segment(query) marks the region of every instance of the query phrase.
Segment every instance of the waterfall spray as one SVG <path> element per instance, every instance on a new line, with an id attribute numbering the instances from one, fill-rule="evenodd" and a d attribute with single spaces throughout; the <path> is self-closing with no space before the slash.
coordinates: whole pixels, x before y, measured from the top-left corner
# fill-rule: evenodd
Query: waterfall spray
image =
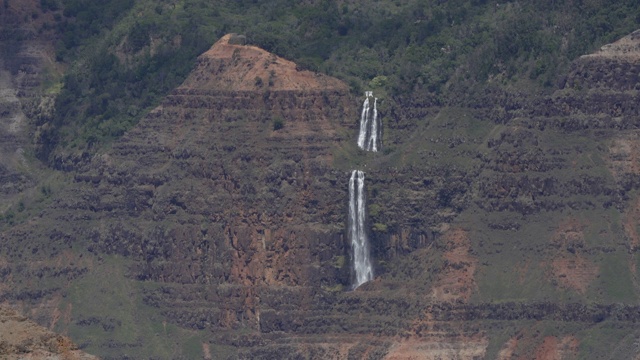
<path id="1" fill-rule="evenodd" d="M 349 181 L 349 232 L 353 253 L 353 263 L 355 276 L 354 285 L 354 289 L 366 282 L 373 279 L 373 270 L 370 258 L 369 246 L 366 231 L 365 219 L 366 209 L 366 204 L 364 192 L 364 173 L 358 170 L 354 170 Z"/>

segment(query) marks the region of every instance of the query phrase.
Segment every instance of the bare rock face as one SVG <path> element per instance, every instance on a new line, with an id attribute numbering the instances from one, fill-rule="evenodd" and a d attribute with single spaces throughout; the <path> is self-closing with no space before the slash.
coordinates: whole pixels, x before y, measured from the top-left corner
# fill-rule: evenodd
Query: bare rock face
<path id="1" fill-rule="evenodd" d="M 536 118 L 543 117 L 547 119 L 536 119 L 539 126 L 550 126 L 568 130 L 607 129 L 625 130 L 630 129 L 637 129 L 640 125 L 637 120 L 640 113 L 637 106 L 640 75 L 640 32 L 636 31 L 631 34 L 611 44 L 603 46 L 600 50 L 592 54 L 582 56 L 573 63 L 561 90 L 557 91 L 553 96 L 535 104 L 532 116 Z"/>
<path id="2" fill-rule="evenodd" d="M 56 334 L 34 323 L 7 306 L 2 306 L 0 309 L 0 356 L 4 359 L 11 360 L 15 359 L 50 360 L 76 359 L 79 360 L 93 360 L 98 358 L 79 350 L 75 344 L 67 337 Z"/>
<path id="3" fill-rule="evenodd" d="M 341 229 L 330 224 L 342 223 L 342 214 L 323 211 L 345 190 L 331 187 L 338 175 L 330 170 L 332 158 L 331 147 L 340 140 L 336 128 L 349 117 L 344 111 L 349 99 L 345 85 L 334 79 L 304 71 L 297 71 L 294 64 L 255 47 L 228 44 L 226 36 L 199 58 L 196 68 L 186 81 L 169 96 L 106 154 L 95 162 L 95 168 L 77 176 L 78 181 L 94 183 L 96 202 L 87 205 L 102 211 L 140 212 L 141 221 L 148 221 L 152 233 L 141 235 L 140 242 L 160 231 L 159 244 L 172 243 L 171 248 L 158 254 L 150 253 L 136 240 L 123 245 L 112 232 L 124 230 L 118 223 L 111 229 L 92 234 L 99 249 L 128 255 L 147 262 L 139 269 L 141 278 L 182 283 L 217 283 L 230 282 L 245 286 L 282 284 L 307 286 L 323 277 L 327 281 L 335 275 L 315 271 L 315 261 L 325 262 L 330 253 L 342 254 Z M 212 259 L 189 270 L 181 268 L 190 252 Z M 254 78 L 266 74 L 272 76 L 274 84 L 256 88 Z M 179 226 L 160 230 L 156 225 L 166 220 Z M 188 250 L 183 247 L 183 241 L 191 241 L 196 247 Z M 109 192 L 109 199 L 102 196 Z"/>
<path id="4" fill-rule="evenodd" d="M 108 339 L 119 320 L 82 311 L 76 283 L 96 286 L 110 297 L 133 298 L 146 311 L 161 316 L 164 333 L 168 324 L 202 334 L 204 356 L 215 358 L 366 358 L 377 359 L 578 358 L 604 351 L 588 342 L 605 327 L 622 338 L 615 349 L 632 349 L 638 313 L 637 253 L 640 176 L 637 91 L 627 85 L 626 74 L 636 68 L 634 34 L 605 54 L 586 56 L 575 61 L 564 87 L 549 96 L 529 97 L 490 89 L 479 102 L 448 107 L 420 96 L 399 103 L 379 102 L 385 128 L 385 153 L 360 153 L 354 142 L 359 103 L 339 80 L 299 69 L 291 62 L 225 36 L 199 58 L 189 78 L 106 152 L 93 158 L 88 167 L 72 173 L 72 181 L 37 218 L 0 233 L 0 274 L 3 284 L 0 300 L 28 304 L 40 323 L 55 323 L 46 312 L 67 306 L 58 326 L 72 330 L 97 327 Z M 370 238 L 377 278 L 350 292 L 350 256 L 346 229 L 348 170 L 365 165 Z M 104 279 L 98 272 L 110 266 L 122 266 L 124 290 L 94 284 Z M 150 340 L 141 335 L 130 341 L 120 339 L 100 345 L 123 353 L 145 348 Z"/>
<path id="5" fill-rule="evenodd" d="M 173 322 L 191 329 L 226 330 L 247 327 L 256 330 L 260 328 L 263 308 L 269 310 L 265 320 L 274 315 L 273 306 L 281 306 L 280 296 L 288 298 L 294 303 L 310 301 L 322 287 L 338 288 L 349 283 L 349 270 L 346 261 L 348 243 L 343 237 L 348 173 L 332 169 L 333 149 L 344 138 L 339 130 L 356 118 L 346 84 L 332 78 L 296 69 L 295 64 L 255 47 L 229 44 L 227 35 L 200 57 L 196 67 L 188 79 L 106 153 L 96 157 L 87 169 L 76 174 L 74 187 L 55 204 L 50 216 L 78 220 L 60 233 L 44 227 L 22 232 L 16 227 L 10 237 L 22 237 L 25 243 L 35 244 L 39 235 L 55 239 L 39 251 L 58 251 L 72 244 L 82 244 L 83 249 L 95 254 L 120 255 L 133 260 L 129 273 L 130 278 L 162 285 L 144 295 L 146 303 L 157 308 Z M 21 296 L 17 291 L 4 297 L 15 300 Z M 261 84 L 255 84 L 258 77 L 264 78 Z M 29 300 L 39 301 L 36 295 Z"/>
<path id="6" fill-rule="evenodd" d="M 640 29 L 611 44 L 605 45 L 597 52 L 580 57 L 574 64 L 573 68 L 568 77 L 567 84 L 572 87 L 600 88 L 619 91 L 634 90 L 638 90 L 640 62 Z"/>
<path id="7" fill-rule="evenodd" d="M 263 89 L 273 91 L 312 91 L 316 90 L 329 91 L 333 90 L 348 91 L 347 85 L 334 78 L 318 73 L 298 70 L 295 63 L 279 57 L 255 46 L 233 44 L 228 42 L 235 37 L 232 33 L 223 37 L 207 51 L 199 57 L 195 70 L 180 88 L 203 88 L 230 91 L 254 91 Z"/>

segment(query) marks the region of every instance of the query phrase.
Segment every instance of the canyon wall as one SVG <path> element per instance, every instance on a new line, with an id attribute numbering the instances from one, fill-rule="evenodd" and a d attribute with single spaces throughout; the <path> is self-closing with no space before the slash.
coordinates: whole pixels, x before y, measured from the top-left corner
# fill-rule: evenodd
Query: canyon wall
<path id="1" fill-rule="evenodd" d="M 131 130 L 93 158 L 66 165 L 67 173 L 56 174 L 53 196 L 42 190 L 42 205 L 0 232 L 0 300 L 20 307 L 37 322 L 71 336 L 81 347 L 111 359 L 138 356 L 226 358 L 515 359 L 634 358 L 638 352 L 638 234 L 638 113 L 637 109 L 638 33 L 634 33 L 596 53 L 577 59 L 557 90 L 536 96 L 489 87 L 481 98 L 445 104 L 422 97 L 378 100 L 383 129 L 383 152 L 367 154 L 356 147 L 360 98 L 338 79 L 297 68 L 295 64 L 256 47 L 237 44 L 229 34 L 200 56 L 190 76 Z M 375 279 L 349 292 L 351 260 L 347 229 L 349 175 L 355 167 L 367 172 L 367 207 Z M 20 109 L 11 107 L 4 119 L 14 118 Z M 5 189 L 27 182 L 7 180 Z M 159 353 L 179 343 L 174 353 Z"/>

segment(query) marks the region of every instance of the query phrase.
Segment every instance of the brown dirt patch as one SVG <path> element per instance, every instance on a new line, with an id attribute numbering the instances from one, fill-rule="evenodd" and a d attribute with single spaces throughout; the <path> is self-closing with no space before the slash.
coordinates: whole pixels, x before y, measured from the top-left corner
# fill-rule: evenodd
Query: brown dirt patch
<path id="1" fill-rule="evenodd" d="M 597 265 L 587 259 L 583 253 L 585 244 L 583 231 L 586 226 L 582 224 L 576 219 L 571 218 L 560 223 L 551 240 L 553 251 L 549 276 L 561 287 L 572 289 L 584 295 L 589 285 L 596 277 L 599 271 Z"/>
<path id="2" fill-rule="evenodd" d="M 623 219 L 623 227 L 626 235 L 629 240 L 629 249 L 633 252 L 637 250 L 640 245 L 640 237 L 637 230 L 638 219 L 640 219 L 640 195 L 637 198 L 633 199 L 631 204 L 628 208 Z M 638 281 L 637 267 L 636 256 L 629 256 L 629 268 L 632 275 L 632 279 L 636 288 L 640 288 L 640 285 Z"/>
<path id="3" fill-rule="evenodd" d="M 508 360 L 512 358 L 516 350 L 518 343 L 518 341 L 516 337 L 512 337 L 514 338 L 509 339 L 503 346 L 499 353 L 498 352 L 497 360 Z"/>
<path id="4" fill-rule="evenodd" d="M 631 132 L 613 140 L 612 144 L 609 148 L 608 165 L 609 169 L 615 178 L 620 178 L 626 174 L 640 174 L 640 132 Z"/>
<path id="5" fill-rule="evenodd" d="M 576 359 L 579 342 L 574 336 L 568 335 L 560 339 L 554 336 L 543 337 L 542 341 L 530 332 L 525 330 L 517 335 L 511 338 L 504 344 L 497 357 L 497 360 L 508 360 L 517 358 L 519 360 L 563 360 Z M 523 349 L 528 348 L 527 344 L 535 345 L 528 350 Z"/>
<path id="6" fill-rule="evenodd" d="M 389 360 L 425 360 L 448 359 L 475 359 L 484 358 L 488 342 L 485 338 L 471 338 L 461 337 L 459 338 L 418 340 L 410 340 L 394 344 L 384 359 Z"/>
<path id="7" fill-rule="evenodd" d="M 77 350 L 77 346 L 72 343 L 69 338 L 54 333 L 38 325 L 19 314 L 13 309 L 7 306 L 0 306 L 0 353 L 4 359 L 97 359 L 97 358 Z"/>
<path id="8" fill-rule="evenodd" d="M 566 336 L 561 339 L 551 336 L 549 336 L 544 338 L 542 343 L 536 348 L 533 359 L 538 360 L 564 360 L 577 358 L 578 340 L 572 336 Z M 526 359 L 521 357 L 522 360 Z"/>
<path id="9" fill-rule="evenodd" d="M 203 353 L 203 358 L 206 360 L 208 360 L 213 359 L 211 353 L 210 346 L 208 343 L 204 343 L 203 341 L 202 345 Z"/>
<path id="10" fill-rule="evenodd" d="M 196 74 L 185 82 L 181 87 L 186 87 L 207 88 L 212 88 L 220 90 L 246 91 L 265 90 L 273 91 L 290 90 L 348 90 L 348 86 L 339 80 L 325 75 L 304 70 L 298 70 L 295 63 L 277 56 L 255 46 L 245 45 L 234 45 L 227 43 L 232 35 L 228 34 L 223 37 L 206 52 L 200 56 Z"/>
<path id="11" fill-rule="evenodd" d="M 599 51 L 593 54 L 585 55 L 583 57 L 597 58 L 624 59 L 633 62 L 640 62 L 640 31 L 637 30 L 630 34 L 613 43 L 602 46 Z"/>
<path id="12" fill-rule="evenodd" d="M 598 272 L 597 266 L 596 266 L 591 262 L 578 256 L 573 256 L 570 258 L 557 258 L 553 260 L 552 267 L 555 279 L 564 287 L 573 289 L 583 294 L 585 293 L 589 285 L 595 278 Z"/>
<path id="13" fill-rule="evenodd" d="M 434 300 L 443 301 L 450 301 L 461 300 L 468 301 L 472 293 L 477 287 L 474 276 L 478 261 L 475 257 L 470 254 L 470 241 L 467 232 L 461 229 L 452 229 L 445 234 L 443 238 L 445 249 L 443 256 L 445 263 L 437 281 L 432 289 L 431 296 Z"/>

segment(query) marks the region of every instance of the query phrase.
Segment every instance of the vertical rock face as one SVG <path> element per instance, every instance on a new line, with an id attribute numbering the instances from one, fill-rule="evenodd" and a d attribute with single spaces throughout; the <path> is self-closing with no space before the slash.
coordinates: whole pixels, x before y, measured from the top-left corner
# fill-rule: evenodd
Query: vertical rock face
<path id="1" fill-rule="evenodd" d="M 341 81 L 298 69 L 293 63 L 226 36 L 200 57 L 190 77 L 107 151 L 95 157 L 39 215 L 0 234 L 0 300 L 30 305 L 40 323 L 66 323 L 69 330 L 126 328 L 110 315 L 99 316 L 79 306 L 95 296 L 140 301 L 128 322 L 138 321 L 153 312 L 172 325 L 203 332 L 203 349 L 233 349 L 221 358 L 452 358 L 577 358 L 602 354 L 610 344 L 588 343 L 601 332 L 621 337 L 615 351 L 633 350 L 638 312 L 637 216 L 640 212 L 637 91 L 626 81 L 639 67 L 633 55 L 639 38 L 636 32 L 616 45 L 575 61 L 563 88 L 544 98 L 488 91 L 481 105 L 444 106 L 424 98 L 407 99 L 397 107 L 378 104 L 385 127 L 385 152 L 373 154 L 358 150 L 355 141 L 359 106 Z M 367 164 L 367 206 L 372 254 L 377 278 L 352 291 L 341 291 L 350 284 L 347 226 L 349 168 Z M 132 340 L 119 338 L 103 345 L 105 349 L 142 349 L 153 341 L 140 334 Z M 125 274 L 112 284 L 100 271 L 111 266 Z M 41 315 L 46 308 L 64 309 L 65 316 Z M 81 287 L 90 285 L 102 291 L 82 295 Z M 167 332 L 166 322 L 152 336 Z"/>
<path id="2" fill-rule="evenodd" d="M 340 140 L 336 130 L 349 114 L 344 112 L 349 100 L 346 87 L 335 79 L 295 69 L 295 65 L 255 47 L 229 44 L 227 35 L 198 59 L 198 64 L 190 77 L 96 163 L 96 167 L 77 177 L 81 181 L 94 182 L 97 194 L 109 192 L 114 199 L 105 201 L 99 194 L 96 203 L 86 205 L 106 210 L 134 211 L 152 232 L 142 235 L 142 243 L 149 236 L 162 238 L 153 240 L 167 249 L 162 253 L 151 253 L 136 241 L 126 244 L 115 241 L 109 231 L 95 233 L 96 245 L 103 250 L 126 254 L 146 262 L 137 276 L 144 279 L 206 284 L 229 283 L 246 286 L 273 285 L 307 286 L 313 283 L 334 282 L 335 274 L 315 267 L 333 254 L 342 254 L 342 228 L 334 226 L 343 222 L 344 214 L 332 212 L 327 204 L 337 200 L 345 190 L 336 184 L 336 175 L 330 168 L 332 158 L 331 147 Z M 172 223 L 171 228 L 158 228 L 159 223 Z M 192 256 L 199 259 L 196 264 L 188 264 Z M 255 84 L 259 76 L 265 76 L 263 83 Z M 185 249 L 184 241 L 192 242 Z"/>
<path id="3" fill-rule="evenodd" d="M 259 329 L 261 308 L 272 309 L 280 303 L 268 304 L 269 298 L 278 298 L 284 289 L 291 299 L 305 298 L 321 286 L 333 287 L 347 280 L 348 270 L 335 266 L 335 259 L 347 252 L 343 236 L 345 215 L 342 211 L 346 190 L 340 174 L 331 169 L 332 147 L 340 140 L 337 130 L 353 115 L 348 112 L 350 99 L 345 85 L 332 78 L 296 69 L 294 64 L 255 47 L 229 44 L 227 35 L 199 58 L 195 69 L 187 80 L 98 161 L 95 168 L 78 177 L 79 181 L 94 182 L 95 202 L 85 204 L 102 211 L 136 215 L 136 225 L 116 220 L 103 230 L 90 230 L 97 250 L 126 255 L 137 260 L 132 275 L 141 280 L 159 282 L 178 289 L 174 294 L 161 291 L 149 293 L 150 302 L 162 308 L 169 318 L 188 328 L 230 329 L 241 325 Z M 185 284 L 207 285 L 193 294 Z M 135 236 L 120 235 L 124 231 Z"/>
<path id="4" fill-rule="evenodd" d="M 190 329 L 228 330 L 241 327 L 259 330 L 263 325 L 263 319 L 278 318 L 282 312 L 289 319 L 297 316 L 295 306 L 310 301 L 321 288 L 338 288 L 349 283 L 349 269 L 343 258 L 348 254 L 349 242 L 344 238 L 348 174 L 332 169 L 333 149 L 343 138 L 341 129 L 355 119 L 347 86 L 338 80 L 319 74 L 297 70 L 294 64 L 256 47 L 229 44 L 227 35 L 198 59 L 196 67 L 188 79 L 106 153 L 95 158 L 91 165 L 75 175 L 74 185 L 52 208 L 47 221 L 31 230 L 15 228 L 5 236 L 32 244 L 21 248 L 13 240 L 4 245 L 12 255 L 35 247 L 40 251 L 57 253 L 68 245 L 97 254 L 123 256 L 131 260 L 128 278 L 161 285 L 144 293 L 145 303 L 157 308 L 173 322 Z M 54 230 L 43 224 L 56 218 L 66 224 Z M 21 293 L 10 290 L 4 293 L 4 299 L 19 300 Z M 37 245 L 39 236 L 55 239 L 43 247 Z"/>

